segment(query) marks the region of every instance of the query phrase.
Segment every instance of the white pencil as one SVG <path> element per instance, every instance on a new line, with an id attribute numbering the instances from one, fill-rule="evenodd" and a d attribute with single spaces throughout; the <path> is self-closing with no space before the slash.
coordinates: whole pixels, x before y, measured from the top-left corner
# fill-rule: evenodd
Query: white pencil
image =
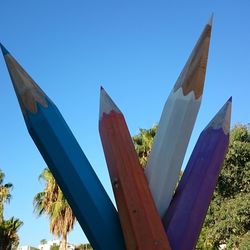
<path id="1" fill-rule="evenodd" d="M 156 135 L 153 144 L 151 153 L 150 153 L 145 172 L 147 177 L 150 189 L 160 216 L 162 217 L 167 209 L 172 198 L 175 187 L 178 180 L 179 171 L 180 171 L 187 147 L 195 122 L 200 106 L 202 96 L 205 77 L 212 25 L 212 16 L 206 25 L 200 37 L 170 94 L 167 100 L 163 110 Z"/>

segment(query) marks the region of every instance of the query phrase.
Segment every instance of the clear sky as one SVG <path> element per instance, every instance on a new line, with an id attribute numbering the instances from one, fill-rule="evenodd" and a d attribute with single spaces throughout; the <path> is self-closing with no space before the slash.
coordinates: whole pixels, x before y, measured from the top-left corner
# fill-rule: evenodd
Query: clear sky
<path id="1" fill-rule="evenodd" d="M 215 13 L 203 100 L 185 159 L 186 163 L 200 132 L 228 98 L 233 95 L 232 125 L 238 122 L 249 123 L 250 59 L 250 0 L 216 0 L 163 1 L 129 0 L 125 1 L 65 0 L 10 0 L 1 2 L 0 29 L 0 40 L 55 103 L 58 107 L 72 130 L 108 193 L 113 198 L 106 165 L 98 132 L 99 89 L 102 84 L 125 115 L 131 134 L 135 135 L 139 128 L 148 128 L 158 122 L 162 109 L 168 95 L 211 13 Z M 6 182 L 12 182 L 14 186 L 13 195 L 10 205 L 6 206 L 5 217 L 14 216 L 23 220 L 24 225 L 19 232 L 21 244 L 37 246 L 41 239 L 53 239 L 49 232 L 48 220 L 44 217 L 38 218 L 34 215 L 32 202 L 35 194 L 43 189 L 43 185 L 38 180 L 38 176 L 46 165 L 27 131 L 3 58 L 0 58 L 0 111 L 1 117 L 0 142 L 0 167 L 6 174 Z M 80 243 L 88 241 L 77 224 L 69 239 L 70 243 Z M 79 197 L 83 203 L 85 198 Z"/>

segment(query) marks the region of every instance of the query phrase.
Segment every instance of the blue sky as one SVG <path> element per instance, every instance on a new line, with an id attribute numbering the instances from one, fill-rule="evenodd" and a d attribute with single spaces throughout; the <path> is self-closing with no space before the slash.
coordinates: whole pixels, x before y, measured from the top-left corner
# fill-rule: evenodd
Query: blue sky
<path id="1" fill-rule="evenodd" d="M 250 59 L 250 20 L 249 16 L 250 6 L 249 0 L 185 1 L 134 1 L 56 0 L 29 0 L 15 1 L 1 2 L 0 29 L 0 40 L 56 104 L 72 130 L 108 193 L 112 196 L 107 169 L 98 132 L 99 89 L 102 84 L 125 115 L 131 134 L 135 135 L 139 128 L 148 128 L 158 122 L 162 109 L 168 95 L 211 13 L 215 13 L 203 100 L 185 159 L 186 163 L 199 134 L 213 116 L 229 97 L 233 96 L 232 125 L 238 122 L 249 123 Z M 22 245 L 38 245 L 41 239 L 53 239 L 49 232 L 48 220 L 44 217 L 38 218 L 34 215 L 32 203 L 34 195 L 44 187 L 38 180 L 38 176 L 46 165 L 35 146 L 27 131 L 3 58 L 0 58 L 0 112 L 1 116 L 0 143 L 0 167 L 6 174 L 5 180 L 14 184 L 13 197 L 5 212 L 5 217 L 16 216 L 25 222 L 19 233 Z M 77 224 L 74 230 L 69 237 L 71 243 L 80 243 L 88 241 Z"/>

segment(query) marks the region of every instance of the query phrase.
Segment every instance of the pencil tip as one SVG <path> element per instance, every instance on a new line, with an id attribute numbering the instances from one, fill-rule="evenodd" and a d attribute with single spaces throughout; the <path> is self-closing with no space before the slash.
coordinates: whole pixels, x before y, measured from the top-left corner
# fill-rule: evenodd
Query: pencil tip
<path id="1" fill-rule="evenodd" d="M 1 44 L 3 43 L 0 43 L 0 45 L 3 55 L 9 54 L 8 50 Z"/>
<path id="2" fill-rule="evenodd" d="M 212 26 L 213 23 L 214 13 L 212 13 L 208 21 L 208 25 Z"/>
<path id="3" fill-rule="evenodd" d="M 101 85 L 100 94 L 100 104 L 99 115 L 99 119 L 101 119 L 103 115 L 103 113 L 109 114 L 112 111 L 114 111 L 118 113 L 122 113 L 121 112 L 119 109 L 108 94 L 107 93 L 103 87 Z"/>
<path id="4" fill-rule="evenodd" d="M 34 113 L 38 112 L 37 111 L 37 103 L 41 104 L 44 108 L 48 106 L 47 100 L 47 96 L 45 94 L 29 75 L 15 59 L 5 48 L 1 43 L 1 48 L 4 55 L 8 54 L 8 56 L 4 56 L 5 61 L 17 96 L 22 110 L 23 114 L 27 114 L 27 111 Z"/>
<path id="5" fill-rule="evenodd" d="M 174 86 L 174 93 L 180 88 L 182 88 L 183 93 L 185 96 L 192 92 L 194 93 L 195 99 L 199 99 L 202 96 L 203 92 L 204 85 L 206 72 L 208 55 L 210 43 L 211 31 L 211 26 L 213 14 L 209 20 L 210 25 L 206 25 L 189 57 L 181 73 Z"/>
<path id="6" fill-rule="evenodd" d="M 212 127 L 214 129 L 218 129 L 222 128 L 223 129 L 225 134 L 228 134 L 230 130 L 231 113 L 232 103 L 232 97 L 230 97 L 220 110 L 217 113 L 210 122 L 206 128 Z"/>

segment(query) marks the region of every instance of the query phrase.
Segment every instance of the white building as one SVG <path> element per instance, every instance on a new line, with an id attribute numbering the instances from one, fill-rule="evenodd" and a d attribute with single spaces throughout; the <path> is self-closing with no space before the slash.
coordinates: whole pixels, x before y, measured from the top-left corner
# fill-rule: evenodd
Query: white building
<path id="1" fill-rule="evenodd" d="M 52 241 L 47 241 L 46 244 L 40 244 L 38 247 L 39 250 L 50 250 L 50 247 L 53 246 L 58 246 L 62 243 L 61 242 L 60 240 L 50 240 Z M 67 246 L 67 250 L 74 250 L 75 248 L 76 247 L 72 244 L 69 244 L 68 242 Z M 28 248 L 27 250 L 29 250 Z"/>
<path id="2" fill-rule="evenodd" d="M 37 248 L 29 246 L 24 246 L 18 247 L 18 250 L 37 250 L 35 249 L 44 250 L 50 250 L 51 246 L 60 246 L 61 242 L 60 240 L 50 240 L 52 241 L 48 241 L 44 244 L 39 244 Z M 67 250 L 75 250 L 75 246 L 73 244 L 69 244 L 68 242 L 67 246 Z"/>

